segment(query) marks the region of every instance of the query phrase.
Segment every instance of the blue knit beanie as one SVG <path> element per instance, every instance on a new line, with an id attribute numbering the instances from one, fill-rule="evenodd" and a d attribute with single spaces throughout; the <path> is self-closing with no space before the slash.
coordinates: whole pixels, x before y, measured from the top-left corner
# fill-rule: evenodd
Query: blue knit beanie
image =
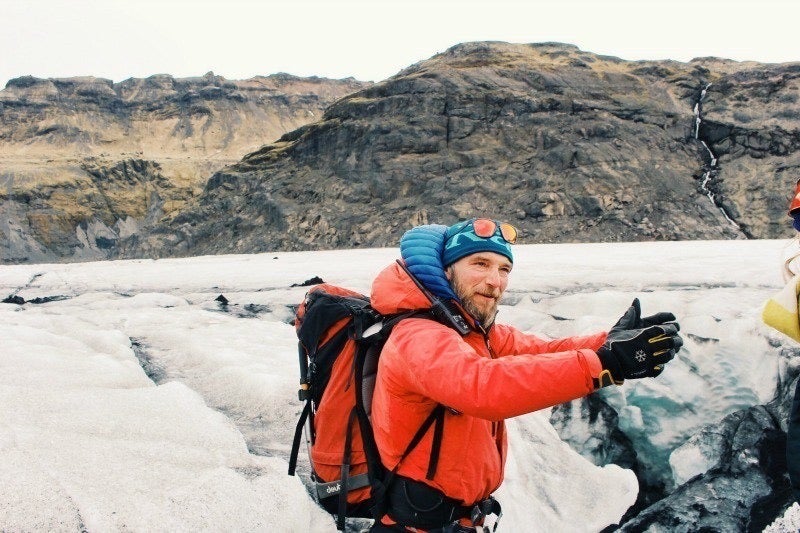
<path id="1" fill-rule="evenodd" d="M 445 268 L 462 258 L 468 255 L 479 252 L 493 252 L 504 256 L 513 263 L 513 256 L 510 244 L 504 239 L 498 226 L 492 236 L 487 238 L 477 236 L 474 231 L 473 224 L 473 219 L 457 223 L 449 227 L 446 232 L 444 248 L 442 258 Z"/>

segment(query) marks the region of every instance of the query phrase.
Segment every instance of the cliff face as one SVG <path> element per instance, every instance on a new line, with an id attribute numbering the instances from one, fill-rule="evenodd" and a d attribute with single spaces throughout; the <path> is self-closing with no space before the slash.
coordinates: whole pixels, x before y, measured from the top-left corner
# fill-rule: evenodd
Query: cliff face
<path id="1" fill-rule="evenodd" d="M 343 96 L 369 85 L 353 80 L 333 80 L 277 75 L 233 82 L 210 73 L 200 78 L 177 79 L 164 75 L 113 83 L 109 80 L 90 78 L 51 79 L 21 78 L 10 81 L 0 95 L 0 247 L 0 261 L 9 262 L 107 258 L 116 252 L 116 241 L 146 230 L 162 217 L 176 214 L 189 200 L 199 194 L 208 178 L 217 170 L 237 161 L 245 154 L 291 130 L 318 119 L 326 107 Z"/>
<path id="2" fill-rule="evenodd" d="M 718 77 L 708 89 L 701 105 L 704 118 L 699 129 L 699 138 L 705 141 L 709 148 L 704 158 L 706 169 L 712 173 L 711 188 L 720 198 L 720 204 L 748 235 L 758 238 L 772 238 L 785 236 L 788 223 L 786 212 L 795 182 L 800 178 L 800 63 L 784 65 L 745 65 L 739 70 Z M 714 70 L 718 62 L 708 62 L 709 69 Z"/>
<path id="3" fill-rule="evenodd" d="M 352 94 L 329 107 L 321 119 L 290 133 L 215 174 L 195 201 L 145 239 L 128 242 L 126 255 L 198 254 L 393 245 L 412 224 L 435 222 L 449 223 L 468 216 L 487 215 L 513 222 L 522 229 L 522 242 L 615 241 L 665 239 L 730 239 L 789 235 L 785 209 L 798 173 L 800 64 L 767 65 L 712 59 L 677 62 L 631 62 L 599 56 L 562 44 L 515 45 L 502 43 L 467 43 L 412 66 L 385 81 Z"/>
<path id="4" fill-rule="evenodd" d="M 596 242 L 625 240 L 775 238 L 792 234 L 785 211 L 794 183 L 800 176 L 800 63 L 772 65 L 703 58 L 684 63 L 669 61 L 632 62 L 585 52 L 565 44 L 466 43 L 414 65 L 379 84 L 275 76 L 232 82 L 213 75 L 181 80 L 160 76 L 117 83 L 92 78 L 61 80 L 16 79 L 0 92 L 0 254 L 5 262 L 206 254 L 394 245 L 405 230 L 415 223 L 446 222 L 477 215 L 507 219 L 522 229 L 521 242 Z"/>

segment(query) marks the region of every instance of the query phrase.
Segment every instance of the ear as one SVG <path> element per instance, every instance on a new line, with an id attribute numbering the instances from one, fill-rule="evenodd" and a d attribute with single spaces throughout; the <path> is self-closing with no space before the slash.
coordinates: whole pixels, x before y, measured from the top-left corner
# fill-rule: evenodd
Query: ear
<path id="1" fill-rule="evenodd" d="M 445 275 L 448 281 L 452 281 L 453 273 L 453 266 L 451 265 L 445 269 Z"/>

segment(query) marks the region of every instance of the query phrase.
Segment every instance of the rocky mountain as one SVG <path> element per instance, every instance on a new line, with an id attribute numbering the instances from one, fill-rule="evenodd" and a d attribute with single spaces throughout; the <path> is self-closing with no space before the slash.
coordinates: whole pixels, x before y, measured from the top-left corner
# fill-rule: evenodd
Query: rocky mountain
<path id="1" fill-rule="evenodd" d="M 725 239 L 782 237 L 791 233 L 784 211 L 800 169 L 800 63 L 773 65 L 704 58 L 685 63 L 670 61 L 627 61 L 593 54 L 565 44 L 466 43 L 414 65 L 384 81 L 351 94 L 330 106 L 319 120 L 295 130 L 214 174 L 199 197 L 148 235 L 138 235 L 124 245 L 124 257 L 182 255 L 394 245 L 411 224 L 452 221 L 477 214 L 509 220 L 522 229 L 522 242 L 628 241 L 662 239 Z"/>
<path id="2" fill-rule="evenodd" d="M 13 262 L 205 254 L 393 245 L 406 228 L 420 222 L 448 222 L 477 214 L 510 220 L 522 229 L 522 242 L 591 242 L 666 239 L 723 239 L 785 237 L 791 233 L 784 211 L 794 183 L 800 176 L 800 63 L 772 65 L 704 57 L 687 63 L 671 61 L 628 61 L 587 52 L 566 44 L 466 43 L 414 65 L 378 84 L 273 76 L 233 82 L 213 75 L 180 80 L 163 75 L 117 83 L 93 78 L 12 80 L 0 94 L 0 261 Z"/>
<path id="3" fill-rule="evenodd" d="M 302 78 L 281 74 L 234 82 L 209 73 L 202 77 L 177 79 L 165 74 L 119 82 L 94 78 L 44 79 L 25 77 L 11 80 L 0 94 L 0 262 L 31 262 L 106 258 L 115 254 L 117 240 L 142 232 L 162 218 L 173 216 L 202 191 L 210 175 L 285 133 L 320 118 L 324 110 L 337 99 L 370 85 L 353 80 Z"/>

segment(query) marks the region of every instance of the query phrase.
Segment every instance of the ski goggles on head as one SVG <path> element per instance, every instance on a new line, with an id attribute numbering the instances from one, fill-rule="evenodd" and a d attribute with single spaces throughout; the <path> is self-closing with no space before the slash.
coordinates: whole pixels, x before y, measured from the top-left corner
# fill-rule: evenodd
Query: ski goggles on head
<path id="1" fill-rule="evenodd" d="M 518 230 L 512 225 L 508 223 L 500 223 L 491 219 L 480 218 L 472 221 L 473 232 L 479 237 L 488 238 L 492 237 L 497 231 L 499 229 L 500 234 L 504 240 L 510 244 L 515 244 L 518 236 Z"/>

